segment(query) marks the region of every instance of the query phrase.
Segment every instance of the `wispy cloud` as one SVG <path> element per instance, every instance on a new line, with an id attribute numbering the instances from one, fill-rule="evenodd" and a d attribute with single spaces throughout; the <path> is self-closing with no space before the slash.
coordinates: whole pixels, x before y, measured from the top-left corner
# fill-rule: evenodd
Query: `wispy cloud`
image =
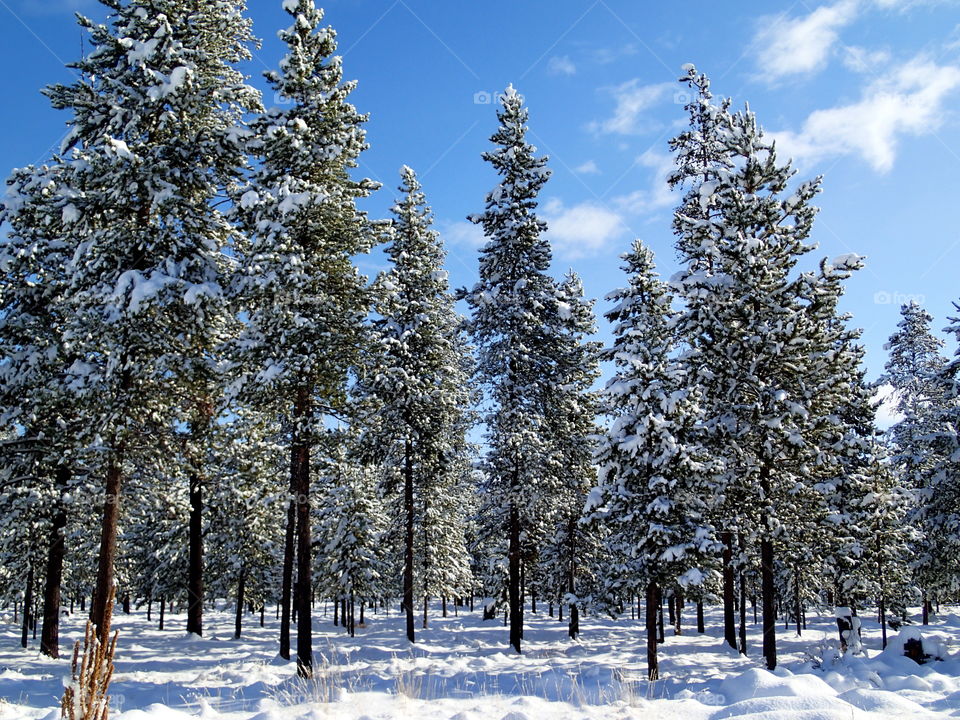
<path id="1" fill-rule="evenodd" d="M 548 61 L 547 68 L 548 72 L 553 75 L 562 75 L 571 76 L 576 74 L 577 70 L 576 66 L 568 56 L 554 56 Z"/>
<path id="2" fill-rule="evenodd" d="M 551 198 L 543 205 L 542 214 L 548 225 L 547 235 L 557 255 L 565 259 L 575 259 L 593 256 L 606 249 L 613 240 L 621 236 L 627 229 L 621 216 L 616 212 L 602 205 L 588 201 L 567 207 L 559 198 Z"/>
<path id="3" fill-rule="evenodd" d="M 834 4 L 821 6 L 804 16 L 792 18 L 784 14 L 764 17 L 754 39 L 758 52 L 758 62 L 761 74 L 766 78 L 773 81 L 789 76 L 808 73 L 821 69 L 826 63 L 839 37 L 839 30 L 855 21 L 861 6 L 860 0 L 840 0 Z"/>
<path id="4" fill-rule="evenodd" d="M 485 244 L 486 240 L 481 225 L 466 221 L 439 221 L 436 226 L 446 245 L 474 249 L 479 248 Z"/>
<path id="5" fill-rule="evenodd" d="M 575 172 L 582 174 L 600 174 L 600 169 L 594 160 L 589 160 L 574 168 Z"/>
<path id="6" fill-rule="evenodd" d="M 854 72 L 861 73 L 867 73 L 881 69 L 891 61 L 892 57 L 889 51 L 885 49 L 871 50 L 862 47 L 852 46 L 845 46 L 843 50 L 842 59 L 844 66 Z"/>
<path id="7" fill-rule="evenodd" d="M 644 116 L 646 112 L 674 93 L 676 89 L 674 83 L 665 83 L 646 85 L 641 84 L 639 79 L 634 79 L 608 90 L 615 100 L 615 107 L 612 115 L 605 120 L 593 122 L 589 126 L 592 131 L 598 132 L 629 135 L 638 133 L 648 129 Z"/>
<path id="8" fill-rule="evenodd" d="M 916 58 L 892 72 L 875 80 L 864 91 L 860 100 L 852 104 L 816 111 L 807 118 L 800 131 L 773 133 L 781 153 L 806 163 L 831 156 L 858 154 L 877 171 L 886 172 L 893 167 L 900 137 L 906 135 L 918 136 L 936 132 L 944 120 L 944 105 L 960 86 L 960 66 L 940 66 L 927 59 Z"/>
<path id="9" fill-rule="evenodd" d="M 643 214 L 652 212 L 675 204 L 676 200 L 668 185 L 667 178 L 674 165 L 674 160 L 670 154 L 647 150 L 637 160 L 637 165 L 652 171 L 649 187 L 612 198 L 614 206 L 628 214 Z"/>

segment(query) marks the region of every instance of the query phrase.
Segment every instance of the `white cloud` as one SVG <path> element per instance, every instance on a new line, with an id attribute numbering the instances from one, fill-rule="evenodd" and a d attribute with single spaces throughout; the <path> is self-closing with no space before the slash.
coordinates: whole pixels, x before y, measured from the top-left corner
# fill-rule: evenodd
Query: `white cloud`
<path id="1" fill-rule="evenodd" d="M 823 67 L 839 37 L 838 31 L 855 20 L 860 8 L 860 0 L 840 0 L 832 5 L 824 5 L 802 17 L 790 18 L 785 15 L 768 16 L 762 19 L 763 25 L 755 35 L 754 42 L 759 49 L 758 60 L 762 74 L 773 81 L 787 76 L 813 72 Z"/>
<path id="2" fill-rule="evenodd" d="M 674 160 L 669 154 L 648 150 L 637 159 L 637 164 L 654 172 L 649 188 L 641 189 L 625 195 L 618 196 L 613 199 L 613 204 L 622 211 L 631 214 L 643 214 L 671 206 L 675 203 L 675 198 L 667 183 L 667 178 L 674 166 Z"/>
<path id="3" fill-rule="evenodd" d="M 845 67 L 854 72 L 861 73 L 869 73 L 889 64 L 891 60 L 891 56 L 890 52 L 884 49 L 878 50 L 870 50 L 866 48 L 854 46 L 845 46 L 843 50 L 842 60 Z"/>
<path id="4" fill-rule="evenodd" d="M 556 253 L 566 259 L 574 259 L 592 256 L 605 249 L 612 240 L 622 235 L 626 228 L 622 218 L 618 213 L 604 206 L 588 201 L 567 207 L 559 198 L 552 198 L 543 205 L 542 214 L 548 225 L 547 235 Z"/>
<path id="5" fill-rule="evenodd" d="M 641 85 L 637 78 L 609 90 L 617 103 L 612 117 L 602 121 L 591 123 L 590 129 L 598 132 L 622 134 L 634 134 L 642 131 L 643 127 L 641 121 L 643 114 L 663 99 L 675 91 L 675 83 L 665 83 L 650 85 Z"/>
<path id="6" fill-rule="evenodd" d="M 871 83 L 864 91 L 862 98 L 854 104 L 815 111 L 807 118 L 800 132 L 773 133 L 782 155 L 811 163 L 824 157 L 858 154 L 879 172 L 889 171 L 894 164 L 899 138 L 904 135 L 918 136 L 935 132 L 944 120 L 944 102 L 960 85 L 960 66 L 939 66 L 928 60 L 917 58 Z"/>
<path id="7" fill-rule="evenodd" d="M 548 62 L 547 69 L 550 74 L 557 75 L 572 75 L 576 74 L 576 66 L 568 56 L 553 56 Z"/>
<path id="8" fill-rule="evenodd" d="M 466 221 L 457 221 L 455 222 L 438 222 L 438 229 L 445 243 L 450 246 L 458 246 L 475 249 L 484 245 L 486 241 L 481 225 Z"/>
<path id="9" fill-rule="evenodd" d="M 575 172 L 582 174 L 600 174 L 601 171 L 594 160 L 590 160 L 574 168 Z"/>
<path id="10" fill-rule="evenodd" d="M 878 387 L 877 391 L 872 400 L 873 405 L 876 409 L 876 423 L 878 427 L 884 430 L 888 429 L 903 420 L 904 416 L 897 412 L 896 407 L 899 399 L 895 389 L 892 385 L 885 384 Z"/>

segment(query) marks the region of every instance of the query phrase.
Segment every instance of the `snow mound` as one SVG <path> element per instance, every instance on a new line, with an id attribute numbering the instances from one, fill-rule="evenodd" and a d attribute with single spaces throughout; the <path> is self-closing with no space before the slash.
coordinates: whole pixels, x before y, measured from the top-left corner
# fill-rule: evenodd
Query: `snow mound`
<path id="1" fill-rule="evenodd" d="M 878 714 L 886 717 L 921 718 L 931 717 L 931 714 L 918 704 L 895 693 L 883 690 L 854 689 L 841 694 L 838 698 L 861 710 Z"/>
<path id="2" fill-rule="evenodd" d="M 719 693 L 730 703 L 737 703 L 758 698 L 783 697 L 826 697 L 831 698 L 837 696 L 837 691 L 821 679 L 813 675 L 800 675 L 778 676 L 765 670 L 753 668 L 736 677 L 728 679 L 721 683 Z"/>

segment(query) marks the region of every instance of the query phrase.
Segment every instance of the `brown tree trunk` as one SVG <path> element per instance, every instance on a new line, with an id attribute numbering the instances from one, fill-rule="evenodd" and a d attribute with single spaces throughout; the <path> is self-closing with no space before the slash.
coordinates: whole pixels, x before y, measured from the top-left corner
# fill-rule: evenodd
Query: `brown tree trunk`
<path id="1" fill-rule="evenodd" d="M 28 647 L 28 637 L 32 622 L 34 582 L 34 569 L 32 563 L 29 563 L 28 572 L 24 594 L 21 635 L 21 645 L 24 649 Z"/>
<path id="2" fill-rule="evenodd" d="M 508 576 L 509 618 L 510 628 L 509 633 L 510 645 L 520 654 L 521 647 L 523 620 L 523 602 L 521 584 L 521 557 L 520 536 L 521 532 L 519 512 L 514 500 L 510 501 L 508 535 L 509 539 L 508 552 Z M 513 487 L 518 486 L 518 479 L 515 471 Z"/>
<path id="3" fill-rule="evenodd" d="M 567 590 L 572 597 L 576 597 L 576 520 L 572 518 L 568 522 L 568 545 L 569 549 L 568 564 L 568 585 Z M 571 639 L 577 639 L 580 633 L 579 620 L 579 609 L 576 602 L 571 602 L 569 609 L 569 619 L 568 634 Z"/>
<path id="4" fill-rule="evenodd" d="M 414 527 L 415 515 L 413 477 L 413 451 L 411 443 L 408 439 L 405 444 L 404 473 L 405 546 L 403 581 L 403 603 L 406 615 L 406 634 L 409 642 L 415 643 L 414 586 Z"/>
<path id="5" fill-rule="evenodd" d="M 59 465 L 56 472 L 56 482 L 58 493 L 57 506 L 51 525 L 44 593 L 43 624 L 41 634 L 41 653 L 53 658 L 59 658 L 59 631 L 61 600 L 61 590 L 65 549 L 64 531 L 67 525 L 65 498 L 72 473 L 66 465 Z"/>
<path id="6" fill-rule="evenodd" d="M 646 637 L 648 672 L 648 681 L 655 681 L 659 679 L 658 653 L 658 618 L 661 608 L 660 592 L 658 586 L 652 582 L 647 585 L 646 592 Z"/>
<path id="7" fill-rule="evenodd" d="M 246 568 L 242 567 L 240 572 L 238 580 L 237 597 L 234 639 L 240 639 L 242 630 L 243 608 L 245 589 Z"/>
<path id="8" fill-rule="evenodd" d="M 299 677 L 311 677 L 313 673 L 312 644 L 311 589 L 312 581 L 310 507 L 309 499 L 310 487 L 310 441 L 307 436 L 312 413 L 310 388 L 301 386 L 298 390 L 294 414 L 294 435 L 293 452 L 297 458 L 294 464 L 296 471 L 297 551 L 297 580 L 295 596 L 297 615 L 297 667 Z"/>
<path id="9" fill-rule="evenodd" d="M 774 670 L 777 664 L 775 599 L 774 564 L 774 551 L 773 542 L 770 536 L 770 518 L 766 514 L 763 519 L 764 525 L 764 533 L 761 539 L 761 576 L 762 610 L 763 652 L 768 670 Z M 760 471 L 760 485 L 763 496 L 768 503 L 771 498 L 769 474 L 771 469 L 769 465 L 763 464 Z"/>
<path id="10" fill-rule="evenodd" d="M 683 591 L 679 588 L 675 590 L 674 597 L 675 608 L 674 617 L 674 634 L 678 636 L 682 635 L 682 613 L 684 602 Z"/>
<path id="11" fill-rule="evenodd" d="M 106 622 L 107 607 L 114 584 L 114 569 L 117 547 L 119 508 L 122 480 L 123 447 L 113 452 L 109 458 L 106 474 L 104 501 L 102 516 L 100 544 L 96 582 L 91 608 L 90 619 L 95 626 L 99 641 L 104 644 L 108 643 Z"/>
<path id="12" fill-rule="evenodd" d="M 203 606 L 204 598 L 202 516 L 203 509 L 202 488 L 202 480 L 198 472 L 193 471 L 189 479 L 189 498 L 190 502 L 188 575 L 187 592 L 188 599 L 187 610 L 187 632 L 199 636 L 203 635 Z"/>

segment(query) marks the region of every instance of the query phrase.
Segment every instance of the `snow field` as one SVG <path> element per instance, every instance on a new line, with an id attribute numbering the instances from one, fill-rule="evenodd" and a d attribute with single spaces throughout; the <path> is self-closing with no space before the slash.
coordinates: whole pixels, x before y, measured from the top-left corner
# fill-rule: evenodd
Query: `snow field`
<path id="1" fill-rule="evenodd" d="M 749 657 L 742 658 L 722 645 L 719 608 L 707 608 L 707 633 L 699 636 L 688 623 L 681 637 L 669 630 L 661 651 L 661 681 L 646 682 L 644 636 L 639 620 L 583 617 L 583 636 L 575 643 L 566 638 L 566 626 L 542 613 L 528 613 L 524 653 L 519 656 L 507 650 L 507 631 L 501 620 L 482 623 L 479 612 L 431 618 L 431 629 L 418 631 L 418 643 L 411 648 L 403 636 L 403 621 L 394 607 L 389 615 L 368 613 L 368 623 L 352 640 L 332 625 L 321 606 L 315 614 L 318 672 L 312 681 L 297 680 L 294 665 L 276 657 L 277 622 L 270 617 L 264 630 L 250 614 L 242 640 L 232 640 L 232 613 L 226 608 L 207 614 L 207 638 L 185 636 L 183 615 L 168 615 L 168 630 L 159 633 L 142 612 L 115 618 L 121 635 L 111 696 L 116 720 L 314 720 L 327 719 L 508 720 L 666 718 L 701 720 L 741 717 L 756 720 L 871 720 L 875 718 L 936 718 L 960 716 L 960 659 L 956 650 L 960 633 L 960 609 L 947 607 L 931 626 L 919 629 L 928 645 L 942 644 L 948 659 L 919 666 L 901 655 L 902 639 L 881 653 L 877 620 L 864 616 L 864 657 L 836 659 L 837 634 L 833 617 L 812 617 L 802 638 L 778 626 L 781 665 L 773 674 L 761 668 L 759 625 L 748 628 Z M 0 720 L 56 720 L 63 679 L 69 672 L 68 659 L 52 660 L 19 648 L 19 632 L 6 617 L 0 636 Z M 65 619 L 64 649 L 80 636 L 81 617 Z"/>

